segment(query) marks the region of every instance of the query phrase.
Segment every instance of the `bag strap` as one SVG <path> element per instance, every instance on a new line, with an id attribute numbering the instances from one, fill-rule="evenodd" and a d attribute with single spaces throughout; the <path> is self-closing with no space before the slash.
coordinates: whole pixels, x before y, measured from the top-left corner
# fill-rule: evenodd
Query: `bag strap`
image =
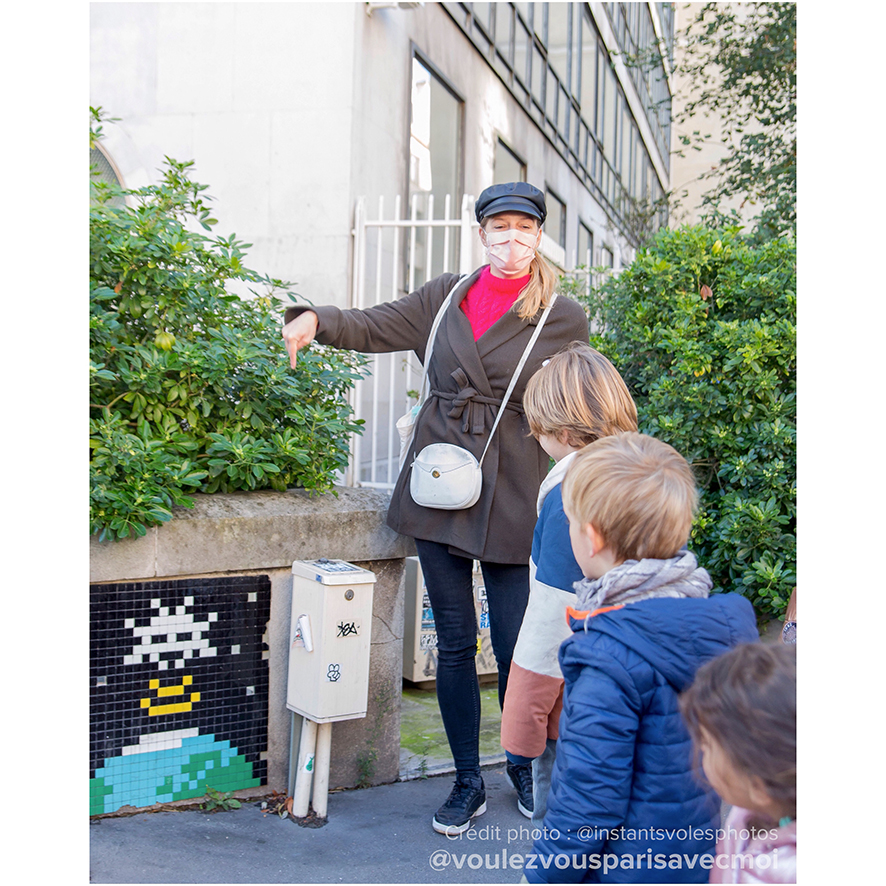
<path id="1" fill-rule="evenodd" d="M 554 293 L 550 302 L 543 313 L 527 345 L 512 377 L 500 407 L 496 415 L 494 423 L 479 463 L 482 466 L 490 444 L 517 381 L 540 334 L 546 320 L 557 298 L 557 293 Z"/>
<path id="2" fill-rule="evenodd" d="M 494 423 L 479 463 L 481 467 L 484 460 L 493 436 L 496 430 L 518 379 L 539 336 L 547 318 L 557 298 L 557 293 L 554 293 L 548 305 L 545 309 L 524 351 L 511 379 L 507 390 L 495 418 Z M 464 275 L 456 282 L 439 309 L 436 316 L 429 335 L 423 368 L 423 374 L 418 405 L 423 404 L 427 396 L 428 374 L 428 369 L 438 328 L 454 294 L 467 275 Z"/>
<path id="3" fill-rule="evenodd" d="M 427 347 L 423 364 L 423 369 L 422 382 L 419 391 L 419 395 L 418 406 L 420 407 L 426 399 L 428 394 L 428 370 L 433 351 L 433 347 L 438 328 L 447 309 L 452 300 L 454 294 L 463 281 L 466 279 L 467 275 L 462 275 L 456 282 L 441 305 L 436 315 L 429 335 Z"/>

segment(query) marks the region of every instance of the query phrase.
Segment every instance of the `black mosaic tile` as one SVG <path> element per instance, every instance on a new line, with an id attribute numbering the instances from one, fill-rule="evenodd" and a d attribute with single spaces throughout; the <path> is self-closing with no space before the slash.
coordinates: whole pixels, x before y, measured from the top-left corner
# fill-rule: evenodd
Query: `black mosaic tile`
<path id="1" fill-rule="evenodd" d="M 211 578 L 94 585 L 91 590 L 90 667 L 91 729 L 90 752 L 91 814 L 112 811 L 122 805 L 143 806 L 187 796 L 203 796 L 207 784 L 244 787 L 266 783 L 267 763 L 261 757 L 267 747 L 268 665 L 262 640 L 270 614 L 270 582 L 267 576 L 228 576 Z M 254 686 L 254 695 L 245 695 L 245 686 Z"/>

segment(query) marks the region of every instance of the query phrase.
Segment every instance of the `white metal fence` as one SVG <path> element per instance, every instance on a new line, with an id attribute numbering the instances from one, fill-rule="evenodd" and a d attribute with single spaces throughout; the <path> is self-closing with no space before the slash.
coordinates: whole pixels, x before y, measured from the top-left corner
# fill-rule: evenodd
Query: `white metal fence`
<path id="1" fill-rule="evenodd" d="M 465 194 L 458 213 L 454 215 L 451 196 L 444 196 L 441 217 L 433 195 L 415 194 L 410 202 L 408 217 L 403 217 L 401 196 L 395 199 L 392 213 L 386 219 L 384 198 L 379 198 L 376 217 L 369 217 L 365 198 L 358 198 L 355 209 L 353 272 L 351 307 L 364 308 L 397 299 L 413 291 L 431 278 L 445 272 L 468 273 L 480 264 L 482 247 L 475 232 L 478 226 L 473 216 L 474 196 Z M 365 420 L 364 434 L 352 437 L 350 466 L 344 480 L 348 485 L 392 489 L 398 473 L 399 438 L 395 422 L 415 401 L 408 393 L 418 388 L 421 376 L 421 366 L 412 352 L 369 355 L 372 376 L 356 384 L 351 394 L 356 417 Z"/>
<path id="2" fill-rule="evenodd" d="M 365 308 L 403 297 L 442 272 L 469 273 L 484 262 L 482 245 L 476 232 L 478 225 L 474 217 L 474 196 L 463 196 L 458 214 L 453 214 L 453 201 L 449 195 L 444 196 L 441 218 L 434 217 L 441 201 L 435 202 L 433 195 L 415 194 L 409 203 L 409 217 L 402 217 L 403 201 L 397 195 L 390 217 L 385 218 L 385 198 L 379 198 L 376 218 L 369 218 L 365 197 L 358 198 L 355 208 L 353 267 L 350 307 Z M 364 433 L 352 437 L 350 463 L 344 478 L 345 485 L 392 489 L 398 474 L 399 439 L 395 422 L 416 401 L 409 393 L 417 390 L 421 379 L 421 367 L 412 351 L 369 355 L 372 376 L 357 383 L 350 394 L 356 418 L 365 420 Z M 566 255 L 562 247 L 544 233 L 540 250 L 561 269 L 565 267 Z"/>

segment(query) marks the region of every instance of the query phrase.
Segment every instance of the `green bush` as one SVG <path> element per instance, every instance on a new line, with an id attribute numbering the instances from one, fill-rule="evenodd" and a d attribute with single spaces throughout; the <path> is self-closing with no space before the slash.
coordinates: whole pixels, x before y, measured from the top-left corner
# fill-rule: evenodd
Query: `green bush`
<path id="1" fill-rule="evenodd" d="M 660 231 L 625 269 L 585 297 L 574 284 L 577 296 L 587 304 L 592 321 L 591 343 L 610 358 L 622 374 L 637 402 L 641 431 L 670 443 L 693 465 L 701 491 L 701 507 L 692 532 L 692 547 L 712 576 L 716 591 L 734 590 L 749 597 L 761 618 L 781 617 L 795 583 L 796 533 L 795 375 L 796 257 L 794 241 L 786 237 L 755 247 L 742 240 L 736 228 L 717 230 L 698 227 Z"/>
<path id="2" fill-rule="evenodd" d="M 199 226 L 208 231 L 212 226 L 203 186 L 189 180 L 190 163 L 167 158 L 158 184 L 125 192 L 92 176 L 90 219 L 90 363 L 91 531 L 104 539 L 146 534 L 147 527 L 172 519 L 172 505 L 192 506 L 188 493 L 300 487 L 316 492 L 331 490 L 334 472 L 348 464 L 348 433 L 360 429 L 343 394 L 360 374 L 362 357 L 316 345 L 299 353 L 298 369 L 291 370 L 280 330 L 284 296 L 294 300 L 288 283 L 261 276 L 243 265 L 245 244 L 232 237 L 211 237 L 194 232 Z M 231 280 L 249 285 L 253 298 L 242 299 L 225 288 Z M 91 145 L 101 136 L 101 110 L 92 110 Z"/>

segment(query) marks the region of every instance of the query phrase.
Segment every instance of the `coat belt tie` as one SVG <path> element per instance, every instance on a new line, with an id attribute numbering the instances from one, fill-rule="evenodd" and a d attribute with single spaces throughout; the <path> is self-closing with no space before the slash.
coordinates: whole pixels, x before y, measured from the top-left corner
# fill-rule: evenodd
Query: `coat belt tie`
<path id="1" fill-rule="evenodd" d="M 461 432 L 476 435 L 482 434 L 485 429 L 485 410 L 476 407 L 483 405 L 501 406 L 501 400 L 480 395 L 476 389 L 469 385 L 467 376 L 460 367 L 451 373 L 451 377 L 459 387 L 458 393 L 445 392 L 434 390 L 429 391 L 431 395 L 452 402 L 452 407 L 446 414 L 453 419 L 463 418 Z M 507 406 L 522 414 L 523 410 L 519 405 L 509 401 Z"/>

